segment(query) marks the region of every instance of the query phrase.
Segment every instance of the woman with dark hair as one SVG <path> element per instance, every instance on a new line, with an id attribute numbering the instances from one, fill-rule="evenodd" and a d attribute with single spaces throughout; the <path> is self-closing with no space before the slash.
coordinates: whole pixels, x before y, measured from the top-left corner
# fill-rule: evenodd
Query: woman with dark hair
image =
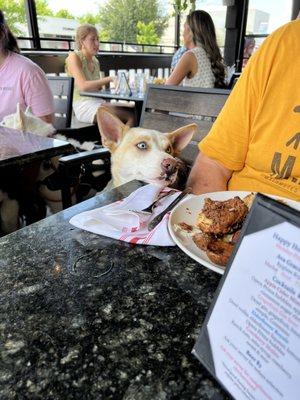
<path id="1" fill-rule="evenodd" d="M 212 87 L 221 88 L 225 88 L 225 69 L 220 51 L 217 42 L 214 24 L 211 17 L 207 12 L 200 10 L 196 10 L 188 15 L 185 23 L 183 32 L 184 46 L 188 49 L 177 64 L 174 70 L 166 82 L 167 85 L 178 85 L 182 83 L 185 86 L 199 87 L 208 88 Z"/>
<path id="2" fill-rule="evenodd" d="M 54 111 L 53 96 L 44 73 L 37 65 L 27 58 L 19 54 L 19 48 L 16 39 L 6 23 L 3 12 L 0 9 L 0 96 L 1 100 L 0 105 L 0 122 L 5 116 L 16 113 L 17 102 L 24 112 L 29 106 L 33 114 L 47 122 L 53 122 Z"/>

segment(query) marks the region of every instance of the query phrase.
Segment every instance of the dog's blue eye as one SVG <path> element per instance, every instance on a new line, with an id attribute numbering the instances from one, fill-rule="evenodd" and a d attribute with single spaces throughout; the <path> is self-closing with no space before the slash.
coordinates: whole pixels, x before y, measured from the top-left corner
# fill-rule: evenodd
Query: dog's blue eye
<path id="1" fill-rule="evenodd" d="M 144 150 L 148 148 L 146 147 L 148 147 L 146 142 L 141 142 L 137 144 L 136 143 L 136 147 L 139 147 L 137 148 Z"/>

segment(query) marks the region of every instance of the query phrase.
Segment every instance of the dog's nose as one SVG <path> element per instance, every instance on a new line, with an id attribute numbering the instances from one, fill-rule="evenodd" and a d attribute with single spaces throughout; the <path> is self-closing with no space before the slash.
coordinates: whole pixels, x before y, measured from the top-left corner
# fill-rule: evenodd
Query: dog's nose
<path id="1" fill-rule="evenodd" d="M 161 166 L 164 173 L 168 176 L 172 175 L 177 169 L 177 162 L 175 159 L 169 158 L 167 158 L 162 161 Z"/>

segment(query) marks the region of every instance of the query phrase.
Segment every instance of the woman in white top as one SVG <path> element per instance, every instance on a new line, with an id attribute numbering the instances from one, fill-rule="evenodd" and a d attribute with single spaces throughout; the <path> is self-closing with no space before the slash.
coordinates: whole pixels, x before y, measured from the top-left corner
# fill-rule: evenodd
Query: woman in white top
<path id="1" fill-rule="evenodd" d="M 225 70 L 220 50 L 217 44 L 215 29 L 212 19 L 207 12 L 200 10 L 196 10 L 188 15 L 184 27 L 183 35 L 184 43 L 187 50 L 181 58 L 170 76 L 165 83 L 168 85 L 179 85 L 195 87 L 210 88 L 214 87 L 219 88 L 225 88 Z"/>

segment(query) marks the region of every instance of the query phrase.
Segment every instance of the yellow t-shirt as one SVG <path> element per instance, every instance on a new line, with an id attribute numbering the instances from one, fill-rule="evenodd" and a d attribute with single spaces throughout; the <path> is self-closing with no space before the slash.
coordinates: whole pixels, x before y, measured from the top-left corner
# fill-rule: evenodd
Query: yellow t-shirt
<path id="1" fill-rule="evenodd" d="M 275 194 L 300 201 L 300 21 L 293 21 L 283 26 L 266 39 L 259 49 L 251 58 L 208 135 L 199 144 L 199 149 L 206 155 L 220 162 L 234 172 L 228 184 L 228 190 L 247 190 Z"/>

